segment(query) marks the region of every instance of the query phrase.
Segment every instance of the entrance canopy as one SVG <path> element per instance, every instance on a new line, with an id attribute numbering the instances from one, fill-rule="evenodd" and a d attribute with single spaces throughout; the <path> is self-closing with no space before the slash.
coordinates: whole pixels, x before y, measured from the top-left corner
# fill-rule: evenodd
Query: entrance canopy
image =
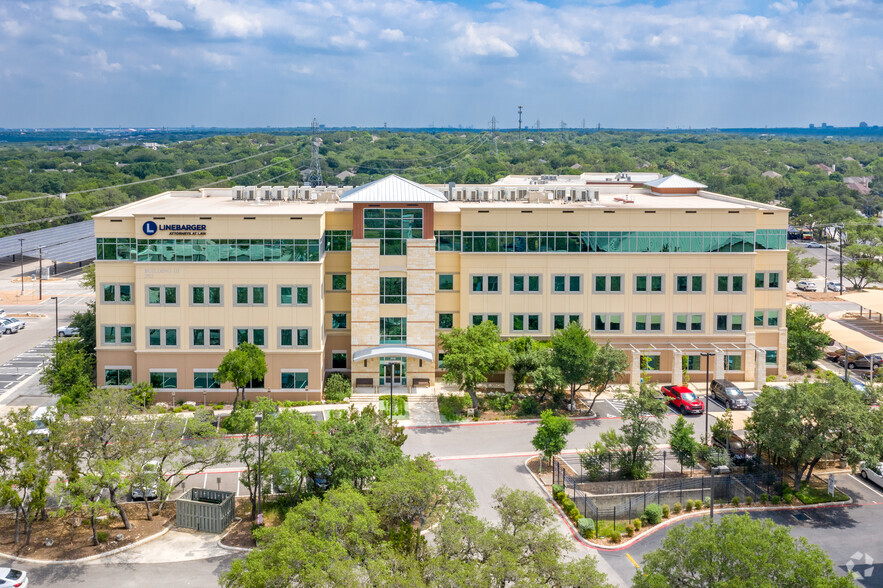
<path id="1" fill-rule="evenodd" d="M 432 362 L 434 358 L 432 353 L 424 350 L 412 347 L 400 345 L 382 345 L 353 352 L 353 361 L 360 361 L 374 358 L 395 356 L 393 357 L 408 357 L 422 360 Z"/>

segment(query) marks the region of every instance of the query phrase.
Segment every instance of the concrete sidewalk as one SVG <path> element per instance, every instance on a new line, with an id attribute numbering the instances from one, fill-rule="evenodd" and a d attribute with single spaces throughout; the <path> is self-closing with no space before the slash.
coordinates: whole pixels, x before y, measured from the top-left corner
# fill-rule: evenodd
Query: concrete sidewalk
<path id="1" fill-rule="evenodd" d="M 217 543 L 222 535 L 193 531 L 185 529 L 172 528 L 169 532 L 162 536 L 141 546 L 106 557 L 88 562 L 84 565 L 92 565 L 166 563 L 189 561 L 229 555 L 233 552 L 222 547 Z"/>

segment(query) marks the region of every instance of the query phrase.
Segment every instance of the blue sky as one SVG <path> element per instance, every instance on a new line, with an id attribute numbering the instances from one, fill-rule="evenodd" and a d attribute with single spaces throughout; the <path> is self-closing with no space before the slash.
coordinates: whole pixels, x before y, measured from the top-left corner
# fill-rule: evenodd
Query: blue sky
<path id="1" fill-rule="evenodd" d="M 373 0 L 3 0 L 0 4 L 0 127 L 69 126 L 303 126 L 315 116 L 325 125 L 464 126 L 485 127 L 494 114 L 503 128 L 517 125 L 516 105 L 524 105 L 524 123 L 555 127 L 559 124 L 616 127 L 802 126 L 824 122 L 840 126 L 883 123 L 883 0 L 780 0 L 776 2 L 725 0 L 603 0 L 576 2 Z"/>

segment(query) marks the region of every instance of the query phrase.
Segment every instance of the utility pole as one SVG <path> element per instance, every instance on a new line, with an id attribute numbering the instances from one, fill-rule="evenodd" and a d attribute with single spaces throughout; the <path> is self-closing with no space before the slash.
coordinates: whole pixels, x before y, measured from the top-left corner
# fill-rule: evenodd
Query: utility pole
<path id="1" fill-rule="evenodd" d="M 20 273 L 21 291 L 21 295 L 25 294 L 24 293 L 24 288 L 23 271 L 24 273 L 23 264 L 23 244 L 24 238 L 19 238 L 20 244 Z"/>
<path id="2" fill-rule="evenodd" d="M 844 290 L 843 285 L 843 229 L 844 225 L 840 224 L 838 227 L 840 245 L 839 258 L 839 286 L 840 294 L 842 295 Z"/>
<path id="3" fill-rule="evenodd" d="M 42 252 L 42 245 L 39 249 L 39 267 L 38 274 L 39 288 L 39 292 L 38 299 L 42 302 L 42 259 L 43 261 Z"/>
<path id="4" fill-rule="evenodd" d="M 518 107 L 518 121 L 519 137 L 519 141 L 521 141 L 522 137 L 522 110 L 523 108 L 520 104 Z"/>
<path id="5" fill-rule="evenodd" d="M 497 122 L 495 116 L 492 116 L 491 123 L 490 122 L 491 128 L 492 142 L 491 149 L 495 157 L 498 157 L 497 142 L 497 137 L 496 133 L 497 127 Z"/>

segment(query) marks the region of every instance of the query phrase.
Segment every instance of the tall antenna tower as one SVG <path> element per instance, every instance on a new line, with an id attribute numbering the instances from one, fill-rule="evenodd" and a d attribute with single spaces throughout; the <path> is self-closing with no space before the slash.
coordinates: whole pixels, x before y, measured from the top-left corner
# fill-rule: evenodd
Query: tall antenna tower
<path id="1" fill-rule="evenodd" d="M 311 125 L 311 159 L 306 182 L 313 187 L 321 185 L 324 183 L 322 176 L 319 158 L 318 125 L 317 119 L 313 118 Z"/>
<path id="2" fill-rule="evenodd" d="M 496 117 L 492 115 L 492 118 L 490 122 L 492 139 L 491 150 L 495 157 L 498 157 L 497 140 L 497 133 L 496 135 L 497 128 L 497 124 Z"/>
<path id="3" fill-rule="evenodd" d="M 540 121 L 541 120 L 537 119 L 536 124 L 536 131 L 539 132 L 540 128 Z"/>
<path id="4" fill-rule="evenodd" d="M 522 137 L 522 108 L 523 108 L 520 104 L 518 107 L 518 121 L 519 137 L 519 141 L 521 141 Z"/>

